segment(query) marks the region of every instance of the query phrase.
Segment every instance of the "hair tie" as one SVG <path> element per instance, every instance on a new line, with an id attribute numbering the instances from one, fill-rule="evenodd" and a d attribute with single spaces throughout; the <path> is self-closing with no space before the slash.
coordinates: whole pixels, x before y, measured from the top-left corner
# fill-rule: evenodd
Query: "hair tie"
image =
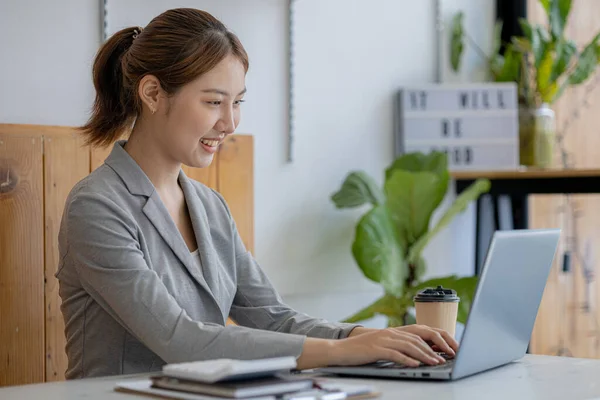
<path id="1" fill-rule="evenodd" d="M 133 40 L 138 39 L 136 38 L 140 35 L 143 30 L 143 28 L 142 27 L 138 27 L 134 29 L 133 34 Z"/>

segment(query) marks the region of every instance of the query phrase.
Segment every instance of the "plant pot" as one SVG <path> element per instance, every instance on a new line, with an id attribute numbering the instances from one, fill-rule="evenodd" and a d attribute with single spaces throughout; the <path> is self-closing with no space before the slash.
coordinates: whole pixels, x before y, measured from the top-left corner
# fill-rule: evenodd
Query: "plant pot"
<path id="1" fill-rule="evenodd" d="M 549 168 L 553 165 L 554 145 L 556 139 L 555 120 L 555 113 L 547 104 L 543 104 L 538 108 L 532 108 L 524 106 L 520 106 L 519 111 L 519 144 L 520 164 L 528 167 Z"/>

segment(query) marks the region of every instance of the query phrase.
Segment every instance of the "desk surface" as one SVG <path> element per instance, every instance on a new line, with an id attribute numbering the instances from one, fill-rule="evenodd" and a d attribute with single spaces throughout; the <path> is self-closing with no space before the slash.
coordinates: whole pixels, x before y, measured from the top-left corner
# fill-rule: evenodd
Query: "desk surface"
<path id="1" fill-rule="evenodd" d="M 478 400 L 485 399 L 541 399 L 548 400 L 552 399 L 569 400 L 600 398 L 600 360 L 596 360 L 528 355 L 522 359 L 509 365 L 453 382 L 398 381 L 378 379 L 344 379 L 345 382 L 369 384 L 377 388 L 382 394 L 381 400 L 400 399 L 459 399 L 463 400 L 474 399 Z M 32 399 L 55 400 L 72 400 L 76 399 L 99 400 L 135 400 L 144 398 L 136 395 L 114 392 L 113 388 L 116 382 L 135 378 L 122 376 L 51 383 L 0 388 L 0 399 L 5 400 L 12 399 L 27 400 Z"/>
<path id="2" fill-rule="evenodd" d="M 600 169 L 521 169 L 523 170 L 473 171 L 460 171 L 452 172 L 451 175 L 454 179 L 461 180 L 471 180 L 479 178 L 498 179 L 532 179 L 543 178 L 550 179 L 555 178 L 596 177 L 600 177 Z"/>

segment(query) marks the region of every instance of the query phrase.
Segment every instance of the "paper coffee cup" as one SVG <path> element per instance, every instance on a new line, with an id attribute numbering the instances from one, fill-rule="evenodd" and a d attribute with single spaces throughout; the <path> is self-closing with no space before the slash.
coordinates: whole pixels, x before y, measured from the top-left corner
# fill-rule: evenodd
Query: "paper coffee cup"
<path id="1" fill-rule="evenodd" d="M 439 286 L 436 288 L 428 288 L 420 292 L 413 298 L 416 312 L 416 322 L 420 325 L 424 325 L 445 330 L 455 337 L 456 323 L 459 303 L 460 299 L 454 290 L 445 288 Z"/>

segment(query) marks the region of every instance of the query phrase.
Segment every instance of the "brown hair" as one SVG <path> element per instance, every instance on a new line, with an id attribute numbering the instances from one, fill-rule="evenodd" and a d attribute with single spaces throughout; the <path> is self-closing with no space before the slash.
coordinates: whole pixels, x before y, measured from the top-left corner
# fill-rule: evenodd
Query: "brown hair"
<path id="1" fill-rule="evenodd" d="M 141 111 L 141 101 L 137 93 L 139 82 L 145 75 L 152 74 L 159 80 L 162 87 L 170 96 L 180 88 L 213 68 L 228 55 L 232 54 L 240 60 L 247 72 L 249 64 L 247 54 L 237 36 L 228 30 L 225 25 L 207 12 L 189 8 L 180 8 L 166 11 L 152 20 L 144 29 L 136 27 L 125 28 L 117 32 L 103 44 L 96 55 L 93 67 L 93 78 L 96 94 L 91 117 L 81 129 L 89 144 L 107 146 L 120 137 L 131 125 L 136 117 Z"/>

